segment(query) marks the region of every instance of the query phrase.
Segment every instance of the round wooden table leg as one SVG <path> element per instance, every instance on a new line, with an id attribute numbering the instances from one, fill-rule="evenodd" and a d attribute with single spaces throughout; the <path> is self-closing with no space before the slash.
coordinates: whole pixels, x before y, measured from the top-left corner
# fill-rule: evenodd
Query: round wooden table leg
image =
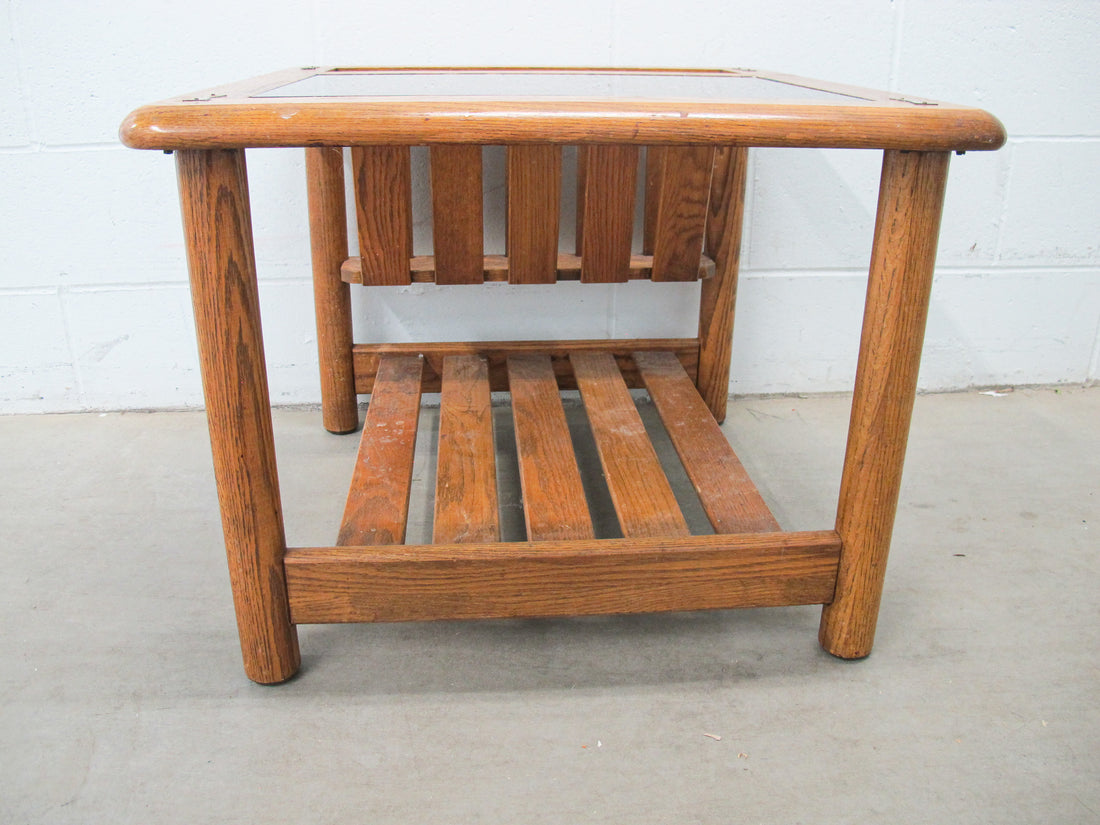
<path id="1" fill-rule="evenodd" d="M 848 439 L 837 514 L 837 530 L 843 542 L 834 600 L 823 609 L 819 638 L 824 649 L 841 658 L 860 658 L 871 653 L 896 509 L 925 328 L 949 156 L 945 153 L 903 152 L 885 151 L 867 296 Z"/>
<path id="2" fill-rule="evenodd" d="M 343 163 L 343 150 L 338 147 L 312 147 L 306 149 L 306 163 L 315 306 L 321 385 L 323 423 L 328 432 L 349 433 L 358 429 L 359 421 L 352 353 L 352 320 L 349 285 L 341 280 L 340 269 L 348 254 Z"/>
<path id="3" fill-rule="evenodd" d="M 244 153 L 240 150 L 176 151 L 176 156 L 198 343 L 215 473 L 245 671 L 257 683 L 278 683 L 296 673 L 300 663 L 296 630 L 290 621 L 283 561 L 285 545 L 258 301 L 258 294 Z"/>

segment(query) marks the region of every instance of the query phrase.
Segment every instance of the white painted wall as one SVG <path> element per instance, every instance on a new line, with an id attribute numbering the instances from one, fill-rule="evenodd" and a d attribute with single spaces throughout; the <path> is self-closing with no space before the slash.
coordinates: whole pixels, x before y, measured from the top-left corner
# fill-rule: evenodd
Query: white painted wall
<path id="1" fill-rule="evenodd" d="M 4 0 L 0 15 L 0 412 L 199 406 L 201 399 L 172 158 L 121 148 L 115 130 L 130 108 L 170 95 L 294 65 L 651 65 L 767 68 L 978 105 L 1001 117 L 1011 136 L 1004 150 L 954 158 L 921 382 L 924 389 L 1097 380 L 1100 347 L 1100 3 L 1093 0 L 836 0 L 829 2 L 563 0 L 552 5 L 493 0 L 460 3 L 328 0 L 276 3 L 253 0 L 85 4 L 63 0 Z M 751 163 L 748 219 L 731 388 L 737 393 L 830 391 L 848 388 L 852 377 L 880 160 L 871 152 L 759 150 Z M 691 334 L 694 321 L 691 295 L 662 286 L 630 284 L 617 287 L 490 288 L 501 300 L 490 321 L 476 320 L 486 294 L 415 287 L 359 301 L 357 324 L 362 339 L 567 336 Z M 249 154 L 257 248 L 273 399 L 277 403 L 318 401 L 301 151 L 269 150 Z"/>

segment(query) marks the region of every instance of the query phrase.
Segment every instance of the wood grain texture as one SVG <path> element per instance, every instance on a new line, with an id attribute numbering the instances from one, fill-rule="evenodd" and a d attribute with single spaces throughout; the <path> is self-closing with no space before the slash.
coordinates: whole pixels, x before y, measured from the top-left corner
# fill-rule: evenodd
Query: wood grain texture
<path id="1" fill-rule="evenodd" d="M 545 355 L 510 355 L 507 360 L 519 470 L 528 538 L 533 541 L 592 538 L 594 534 L 579 470 L 550 358 Z"/>
<path id="2" fill-rule="evenodd" d="M 697 279 L 703 250 L 704 234 L 714 161 L 714 148 L 710 146 L 665 147 L 653 249 L 653 280 L 658 282 L 669 281 L 689 281 Z"/>
<path id="3" fill-rule="evenodd" d="M 699 536 L 683 538 L 644 538 L 376 548 L 292 548 L 286 562 L 293 620 L 299 623 L 385 621 L 586 615 L 824 603 L 832 597 L 840 542 L 834 531 L 822 532 Z"/>
<path id="4" fill-rule="evenodd" d="M 514 145 L 507 148 L 507 179 L 508 183 L 507 242 L 508 278 L 510 282 L 523 284 L 554 283 L 557 279 L 559 219 L 561 195 L 562 147 L 551 145 Z"/>
<path id="5" fill-rule="evenodd" d="M 630 388 L 640 388 L 644 386 L 631 355 L 636 350 L 665 350 L 673 352 L 690 377 L 696 373 L 699 343 L 694 339 L 623 339 L 613 340 L 598 339 L 592 340 L 520 341 L 358 344 L 353 347 L 357 390 L 361 394 L 371 393 L 380 358 L 389 355 L 423 355 L 425 359 L 422 392 L 440 392 L 444 358 L 455 355 L 477 355 L 488 359 L 490 390 L 497 392 L 508 391 L 507 359 L 510 354 L 535 354 L 549 356 L 559 389 L 577 389 L 576 383 L 569 357 L 571 353 L 586 351 L 609 352 L 615 357 L 619 369 Z"/>
<path id="6" fill-rule="evenodd" d="M 484 236 L 482 186 L 482 147 L 478 145 L 437 145 L 430 148 L 433 238 L 435 256 L 436 282 L 443 285 L 483 283 Z"/>
<path id="7" fill-rule="evenodd" d="M 348 251 L 343 165 L 343 150 L 337 147 L 315 147 L 305 149 L 311 251 L 322 404 L 322 417 L 325 428 L 334 433 L 348 433 L 358 429 L 359 422 L 352 353 L 352 321 L 349 286 L 341 280 L 341 268 Z"/>
<path id="8" fill-rule="evenodd" d="M 584 226 L 578 233 L 582 262 L 581 281 L 588 283 L 606 283 L 625 282 L 629 276 L 634 215 L 634 202 L 638 160 L 638 147 L 633 145 L 616 145 L 602 144 L 585 147 L 583 212 L 579 203 L 578 210 Z"/>
<path id="9" fill-rule="evenodd" d="M 419 413 L 422 359 L 415 356 L 389 356 L 381 359 L 378 376 L 369 404 L 352 479 L 337 541 L 338 545 L 398 544 L 404 541 Z"/>
<path id="10" fill-rule="evenodd" d="M 697 382 L 700 393 L 718 423 L 725 419 L 729 390 L 731 349 L 744 216 L 744 197 L 747 174 L 747 150 L 743 147 L 719 147 L 716 151 L 706 230 L 706 252 L 715 262 L 715 277 L 703 283 L 701 288 L 699 321 L 700 365 Z"/>
<path id="11" fill-rule="evenodd" d="M 609 491 L 623 535 L 627 537 L 652 536 L 687 536 L 690 532 L 632 398 L 611 353 L 582 353 L 574 354 L 571 359 Z M 668 354 L 669 358 L 678 365 L 674 355 Z"/>
<path id="12" fill-rule="evenodd" d="M 574 250 L 579 261 L 582 252 L 585 220 L 587 183 L 587 172 L 590 147 L 586 145 L 579 145 L 576 149 L 576 173 L 575 216 L 575 243 Z"/>
<path id="13" fill-rule="evenodd" d="M 779 531 L 778 524 L 688 376 L 676 358 L 668 352 L 637 352 L 634 359 L 661 419 L 716 533 L 746 533 Z"/>
<path id="14" fill-rule="evenodd" d="M 511 276 L 509 255 L 484 255 L 482 280 L 476 283 L 515 281 Z M 437 268 L 435 256 L 415 256 L 409 260 L 410 278 L 413 283 L 436 283 Z M 578 281 L 581 276 L 581 259 L 579 255 L 558 252 L 556 262 L 556 281 Z M 631 280 L 647 279 L 652 277 L 653 256 L 636 254 L 631 256 L 627 278 Z M 356 257 L 350 257 L 341 265 L 341 279 L 350 284 L 364 284 L 360 259 Z M 715 275 L 715 264 L 709 257 L 702 256 L 696 277 L 707 280 Z"/>
<path id="15" fill-rule="evenodd" d="M 444 358 L 442 389 L 440 404 L 438 462 L 432 541 L 436 543 L 491 542 L 500 540 L 495 456 L 487 362 L 481 356 L 457 355 Z"/>
<path id="16" fill-rule="evenodd" d="M 665 157 L 667 153 L 667 147 L 659 146 L 648 146 L 646 150 L 645 175 L 645 195 L 643 229 L 643 254 L 653 255 L 656 233 Z"/>
<path id="17" fill-rule="evenodd" d="M 673 100 L 393 97 L 256 97 L 256 93 L 321 71 L 295 71 L 147 106 L 122 124 L 126 145 L 176 151 L 203 381 L 226 548 L 246 673 L 260 683 L 284 681 L 300 666 L 294 622 L 541 616 L 823 603 L 820 644 L 834 655 L 854 659 L 871 651 L 897 502 L 932 276 L 949 150 L 997 149 L 1006 139 L 1001 123 L 981 110 L 779 76 L 755 85 L 782 91 L 784 82 L 847 96 L 833 100 Z M 579 145 L 578 255 L 556 258 L 554 277 L 604 282 L 676 272 L 692 233 L 673 229 L 673 246 L 660 246 L 663 196 L 647 196 L 643 262 L 629 250 L 638 146 L 653 146 L 646 189 L 676 191 L 668 179 L 672 156 L 690 159 L 687 179 L 704 167 L 692 153 L 716 148 L 704 246 L 716 276 L 702 285 L 699 339 L 646 342 L 592 342 L 601 376 L 613 359 L 629 387 L 646 380 L 682 458 L 718 530 L 747 530 L 745 508 L 759 518 L 758 533 L 595 540 L 557 389 L 578 383 L 571 358 L 584 342 L 351 346 L 354 392 L 372 391 L 379 455 L 349 496 L 347 546 L 286 551 L 265 371 L 243 147 L 306 146 L 321 357 L 332 397 L 348 411 L 346 292 L 333 273 L 347 281 L 351 260 L 340 262 L 339 165 L 327 147 L 352 146 L 360 248 L 356 278 L 367 283 L 405 284 L 457 272 L 470 283 L 530 276 L 526 262 L 511 272 L 507 258 L 472 251 L 472 219 L 444 210 L 460 229 L 443 231 L 445 255 L 413 259 L 409 151 L 411 145 L 429 145 L 440 158 L 472 157 L 482 145 L 515 145 L 515 156 Z M 780 533 L 748 499 L 751 486 L 715 439 L 714 420 L 724 416 L 748 146 L 886 149 L 866 307 L 835 532 Z M 417 420 L 421 388 L 439 388 L 446 356 L 484 355 L 486 375 L 459 378 L 467 410 L 449 432 L 476 431 L 487 388 L 512 387 L 522 485 L 532 541 L 505 544 L 453 530 L 445 521 L 476 506 L 446 508 L 438 538 L 470 541 L 402 547 L 413 448 L 403 409 Z M 447 185 L 467 207 L 480 190 L 455 172 Z M 452 468 L 486 469 L 451 445 L 440 448 Z M 700 401 L 689 393 L 672 357 L 647 351 L 670 349 L 699 387 Z M 522 229 L 531 247 L 548 244 L 548 227 Z M 598 424 L 606 443 L 625 438 L 613 422 Z M 362 512 L 384 513 L 382 528 L 363 526 Z M 621 395 L 620 385 L 598 379 L 597 394 Z M 529 196 L 551 201 L 551 193 L 535 186 Z M 463 250 L 446 240 L 452 234 L 471 242 Z M 767 79 L 762 73 L 735 70 L 732 74 Z M 537 277 L 547 279 L 544 249 Z"/>
<path id="18" fill-rule="evenodd" d="M 421 145 L 445 143 L 499 145 L 531 143 L 579 144 L 585 141 L 681 145 L 739 145 L 751 147 L 786 147 L 963 151 L 998 150 L 1007 137 L 1003 125 L 988 112 L 960 107 L 827 107 L 810 104 L 763 103 L 730 105 L 695 103 L 689 111 L 652 101 L 631 102 L 630 111 L 609 111 L 607 106 L 574 102 L 567 105 L 523 101 L 476 108 L 460 101 L 395 106 L 336 100 L 295 103 L 293 117 L 284 117 L 286 102 L 281 107 L 229 103 L 184 107 L 174 104 L 145 106 L 129 114 L 119 130 L 124 144 L 132 148 L 166 150 L 193 148 L 340 146 L 363 144 Z"/>
<path id="19" fill-rule="evenodd" d="M 432 96 L 397 97 L 258 97 L 254 94 L 309 75 L 295 69 L 278 80 L 270 76 L 244 81 L 142 107 L 128 115 L 119 131 L 124 144 L 135 148 L 162 149 L 325 145 L 459 143 L 590 143 L 691 144 L 905 149 L 931 151 L 997 149 L 1006 140 L 1003 126 L 987 112 L 954 104 L 915 99 L 910 96 L 752 70 L 735 70 L 731 74 L 777 81 L 773 100 L 628 99 L 619 97 L 571 99 L 567 96 L 552 99 Z M 839 93 L 835 101 L 800 101 L 784 96 L 784 83 Z M 556 70 L 525 69 L 550 74 Z"/>
<path id="20" fill-rule="evenodd" d="M 867 656 L 872 648 L 899 492 L 930 295 L 949 156 L 944 153 L 908 153 L 888 151 L 884 157 L 861 343 L 837 516 L 837 530 L 843 542 L 835 599 L 823 611 L 819 641 L 828 652 L 847 659 Z"/>
<path id="21" fill-rule="evenodd" d="M 244 151 L 178 151 L 176 158 L 196 328 L 213 461 L 229 569 L 245 671 L 249 678 L 263 684 L 282 682 L 295 674 L 301 662 L 296 631 L 290 622 L 283 564 L 285 544 L 261 327 Z"/>
<path id="22" fill-rule="evenodd" d="M 402 285 L 410 283 L 408 262 L 413 250 L 412 216 L 411 160 L 408 146 L 372 146 L 353 146 L 351 152 L 355 180 L 356 208 L 361 264 L 362 282 L 374 285 Z"/>

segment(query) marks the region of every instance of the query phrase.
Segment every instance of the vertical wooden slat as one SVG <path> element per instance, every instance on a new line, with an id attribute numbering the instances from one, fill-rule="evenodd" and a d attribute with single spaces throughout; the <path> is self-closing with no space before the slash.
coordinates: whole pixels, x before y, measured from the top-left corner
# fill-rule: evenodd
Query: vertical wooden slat
<path id="1" fill-rule="evenodd" d="M 824 608 L 818 637 L 825 650 L 844 659 L 868 656 L 873 644 L 899 492 L 930 297 L 949 158 L 949 153 L 886 151 L 884 155 L 862 333 L 836 523 L 843 544 L 834 600 Z"/>
<path id="2" fill-rule="evenodd" d="M 358 146 L 352 148 L 352 153 L 357 209 L 357 219 L 363 283 L 370 285 L 401 285 L 411 283 L 409 261 L 413 250 L 412 223 L 411 165 L 409 146 Z"/>
<path id="3" fill-rule="evenodd" d="M 580 254 L 582 258 L 581 282 L 602 283 L 624 282 L 628 279 L 633 231 L 635 189 L 638 163 L 638 147 L 634 145 L 593 145 L 588 147 L 584 168 L 584 192 L 582 240 Z"/>
<path id="4" fill-rule="evenodd" d="M 507 148 L 508 206 L 507 213 L 507 252 L 509 267 L 509 282 L 514 283 L 554 283 L 556 279 L 562 156 L 560 147 L 552 145 L 514 145 Z"/>
<path id="5" fill-rule="evenodd" d="M 589 147 L 582 145 L 576 147 L 576 180 L 575 253 L 578 257 L 582 254 L 584 229 L 585 201 Z"/>
<path id="6" fill-rule="evenodd" d="M 478 145 L 434 145 L 430 148 L 433 236 L 437 284 L 475 284 L 484 282 L 484 243 L 482 185 L 482 147 Z"/>
<path id="7" fill-rule="evenodd" d="M 356 430 L 359 422 L 352 353 L 352 321 L 349 286 L 341 280 L 341 266 L 348 256 L 348 249 L 342 147 L 310 147 L 305 150 L 316 323 L 318 344 L 323 424 L 332 433 L 347 433 Z"/>
<path id="8" fill-rule="evenodd" d="M 653 251 L 653 281 L 692 281 L 698 279 L 699 265 L 703 249 L 704 232 L 715 150 L 708 146 L 665 147 Z"/>
<path id="9" fill-rule="evenodd" d="M 608 353 L 576 353 L 570 358 L 584 403 L 613 504 L 625 537 L 685 536 L 690 534 L 673 492 L 613 356 Z"/>
<path id="10" fill-rule="evenodd" d="M 594 534 L 577 462 L 550 358 L 543 355 L 515 355 L 508 358 L 509 387 L 511 392 L 519 470 L 528 538 L 534 540 L 573 539 L 592 538 Z"/>
<path id="11" fill-rule="evenodd" d="M 656 146 L 649 146 L 646 150 L 645 195 L 643 237 L 643 243 L 642 254 L 653 255 L 657 224 L 658 210 L 660 199 L 662 176 L 666 151 L 666 147 Z"/>
<path id="12" fill-rule="evenodd" d="M 730 361 L 744 210 L 744 197 L 747 174 L 747 148 L 726 146 L 716 150 L 706 230 L 706 252 L 715 262 L 715 276 L 701 283 L 699 326 L 700 354 L 697 384 L 701 396 L 719 424 L 725 419 L 729 390 Z"/>
<path id="13" fill-rule="evenodd" d="M 226 551 L 245 671 L 249 678 L 260 683 L 282 682 L 298 671 L 300 659 L 296 629 L 290 622 L 284 566 L 285 540 L 259 310 L 258 290 L 244 150 L 176 151 L 176 159 L 203 388 Z"/>
<path id="14" fill-rule="evenodd" d="M 382 358 L 371 396 L 337 544 L 343 546 L 400 544 L 404 541 L 420 402 L 423 359 L 418 356 L 387 356 Z"/>
<path id="15" fill-rule="evenodd" d="M 433 532 L 433 542 L 441 543 L 500 541 L 500 533 L 491 404 L 487 362 L 482 356 L 448 356 L 443 363 L 437 476 Z"/>
<path id="16" fill-rule="evenodd" d="M 677 358 L 672 352 L 637 352 L 634 359 L 661 419 L 715 531 L 719 533 L 769 532 L 779 530 L 778 524 Z"/>

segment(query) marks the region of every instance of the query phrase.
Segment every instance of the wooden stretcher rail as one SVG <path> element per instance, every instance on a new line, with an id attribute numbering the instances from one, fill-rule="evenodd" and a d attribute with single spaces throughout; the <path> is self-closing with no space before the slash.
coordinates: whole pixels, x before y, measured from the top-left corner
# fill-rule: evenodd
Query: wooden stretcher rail
<path id="1" fill-rule="evenodd" d="M 436 256 L 410 256 L 408 264 L 408 277 L 403 280 L 378 280 L 363 271 L 362 257 L 356 256 L 348 258 L 341 267 L 341 278 L 345 283 L 369 285 L 397 285 L 411 283 L 437 283 Z M 512 281 L 509 256 L 503 255 L 484 255 L 483 260 L 483 278 L 467 283 L 506 282 Z M 581 256 L 568 253 L 558 253 L 556 263 L 556 277 L 558 281 L 576 281 L 581 279 Z M 654 257 L 650 255 L 635 254 L 630 257 L 628 271 L 624 280 L 644 280 L 653 278 Z M 711 258 L 704 255 L 700 261 L 697 278 L 705 280 L 714 276 L 715 264 Z"/>
<path id="2" fill-rule="evenodd" d="M 828 603 L 832 601 L 841 543 L 836 531 L 823 531 L 665 538 L 648 538 L 376 547 L 290 548 L 285 557 L 291 621 L 295 624 L 611 614 Z"/>
<path id="3" fill-rule="evenodd" d="M 662 350 L 673 353 L 691 380 L 695 379 L 699 358 L 699 343 L 697 339 L 595 339 L 591 340 L 545 341 L 496 341 L 372 344 L 355 344 L 352 351 L 357 394 L 368 394 L 372 392 L 379 361 L 385 355 L 423 355 L 425 359 L 422 382 L 422 392 L 440 392 L 444 358 L 453 355 L 480 355 L 488 360 L 490 389 L 500 393 L 508 389 L 506 361 L 509 354 L 545 354 L 550 356 L 559 389 L 576 389 L 577 385 L 568 356 L 576 352 L 607 352 L 613 354 L 629 388 L 643 388 L 644 384 L 631 356 L 634 351 Z"/>

